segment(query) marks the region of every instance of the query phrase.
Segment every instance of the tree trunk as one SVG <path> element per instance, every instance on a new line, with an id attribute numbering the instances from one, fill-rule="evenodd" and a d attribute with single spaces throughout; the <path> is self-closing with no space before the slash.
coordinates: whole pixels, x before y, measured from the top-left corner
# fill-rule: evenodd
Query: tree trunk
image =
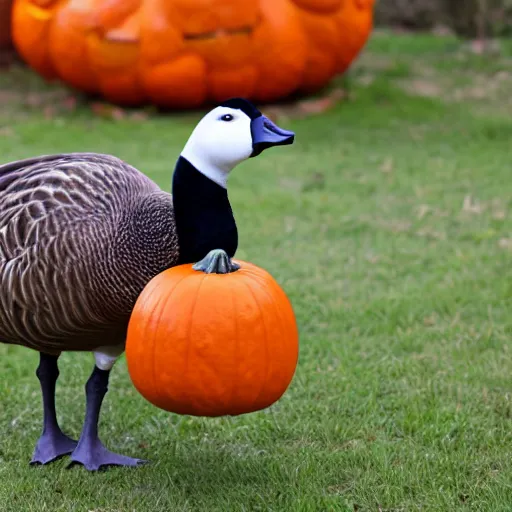
<path id="1" fill-rule="evenodd" d="M 382 25 L 388 26 L 389 25 L 401 26 L 413 29 L 427 29 L 437 24 L 442 23 L 447 24 L 448 22 L 446 10 L 444 5 L 446 0 L 377 0 L 375 10 L 376 23 Z"/>
<path id="2" fill-rule="evenodd" d="M 437 25 L 442 25 L 452 28 L 457 34 L 467 37 L 475 37 L 512 35 L 512 0 L 377 0 L 375 9 L 376 23 L 382 25 L 392 25 L 405 27 L 413 29 L 429 29 Z"/>

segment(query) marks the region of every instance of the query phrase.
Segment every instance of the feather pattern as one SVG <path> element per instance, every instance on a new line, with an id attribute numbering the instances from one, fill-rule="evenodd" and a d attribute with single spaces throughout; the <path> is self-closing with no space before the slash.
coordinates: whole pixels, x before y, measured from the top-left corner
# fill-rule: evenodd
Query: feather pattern
<path id="1" fill-rule="evenodd" d="M 0 341 L 51 353 L 66 350 L 93 350 L 100 346 L 123 343 L 130 313 L 138 295 L 151 278 L 177 262 L 179 250 L 171 194 L 164 192 L 151 180 L 135 168 L 113 156 L 91 153 L 71 153 L 46 156 L 0 165 Z"/>

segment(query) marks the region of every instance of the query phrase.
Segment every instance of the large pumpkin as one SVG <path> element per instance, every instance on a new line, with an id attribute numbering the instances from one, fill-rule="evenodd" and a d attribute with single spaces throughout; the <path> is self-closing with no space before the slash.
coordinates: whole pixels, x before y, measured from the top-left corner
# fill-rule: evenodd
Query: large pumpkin
<path id="1" fill-rule="evenodd" d="M 20 54 L 37 72 L 49 79 L 61 79 L 77 89 L 101 95 L 115 103 L 132 105 L 150 102 L 159 106 L 180 108 L 197 107 L 209 101 L 218 102 L 232 96 L 244 96 L 256 102 L 267 102 L 281 98 L 297 91 L 312 92 L 322 87 L 337 73 L 345 71 L 365 43 L 371 31 L 374 0 L 15 0 L 12 21 L 13 39 Z"/>
<path id="2" fill-rule="evenodd" d="M 241 261 L 231 261 L 223 250 L 214 250 L 196 265 L 180 265 L 165 271 L 151 280 L 140 295 L 132 313 L 127 334 L 126 355 L 129 374 L 137 390 L 150 402 L 158 407 L 175 413 L 198 416 L 238 415 L 264 409 L 278 400 L 287 389 L 295 372 L 298 356 L 298 331 L 292 306 L 285 293 L 269 273 L 253 264 Z"/>

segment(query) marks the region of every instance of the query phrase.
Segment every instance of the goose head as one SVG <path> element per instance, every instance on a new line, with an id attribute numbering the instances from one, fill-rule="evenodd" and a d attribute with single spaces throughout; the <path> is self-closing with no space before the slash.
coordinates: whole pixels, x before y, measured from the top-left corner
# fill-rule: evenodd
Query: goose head
<path id="1" fill-rule="evenodd" d="M 232 98 L 219 105 L 204 116 L 195 127 L 182 151 L 181 156 L 190 162 L 197 170 L 222 187 L 226 188 L 227 180 L 230 173 L 236 166 L 245 160 L 257 156 L 270 147 L 290 144 L 294 143 L 295 133 L 282 129 L 265 116 L 248 100 L 241 98 Z"/>

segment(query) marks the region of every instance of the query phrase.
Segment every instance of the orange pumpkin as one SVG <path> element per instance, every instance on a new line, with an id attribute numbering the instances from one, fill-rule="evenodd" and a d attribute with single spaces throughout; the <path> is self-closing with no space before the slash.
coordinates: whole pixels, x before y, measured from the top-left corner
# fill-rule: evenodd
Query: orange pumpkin
<path id="1" fill-rule="evenodd" d="M 200 262 L 194 265 L 185 264 L 166 270 L 151 280 L 138 298 L 129 322 L 126 345 L 126 356 L 129 373 L 135 387 L 149 402 L 162 409 L 179 414 L 206 416 L 238 415 L 264 409 L 278 400 L 289 386 L 296 368 L 298 356 L 298 331 L 292 306 L 283 290 L 268 272 L 248 262 L 231 260 L 223 250 L 213 250 Z"/>
<path id="2" fill-rule="evenodd" d="M 335 20 L 337 26 L 338 44 L 344 50 L 337 53 L 337 73 L 341 73 L 345 72 L 356 58 L 366 43 L 373 26 L 373 12 L 375 0 L 350 0 L 343 3 L 342 8 L 336 13 Z"/>
<path id="3" fill-rule="evenodd" d="M 345 72 L 364 46 L 372 29 L 374 0 L 293 0 L 297 6 L 303 27 L 308 37 L 308 47 L 307 64 L 299 89 L 302 93 L 312 93 L 322 88 L 336 74 Z"/>
<path id="4" fill-rule="evenodd" d="M 197 107 L 208 102 L 219 102 L 234 96 L 243 96 L 257 102 L 270 102 L 297 92 L 311 92 L 324 86 L 339 72 L 344 71 L 357 55 L 371 32 L 374 0 L 79 0 L 14 0 L 12 20 L 13 40 L 21 56 L 43 77 L 59 79 L 80 90 L 101 95 L 114 103 L 132 105 L 147 103 L 174 108 Z"/>

